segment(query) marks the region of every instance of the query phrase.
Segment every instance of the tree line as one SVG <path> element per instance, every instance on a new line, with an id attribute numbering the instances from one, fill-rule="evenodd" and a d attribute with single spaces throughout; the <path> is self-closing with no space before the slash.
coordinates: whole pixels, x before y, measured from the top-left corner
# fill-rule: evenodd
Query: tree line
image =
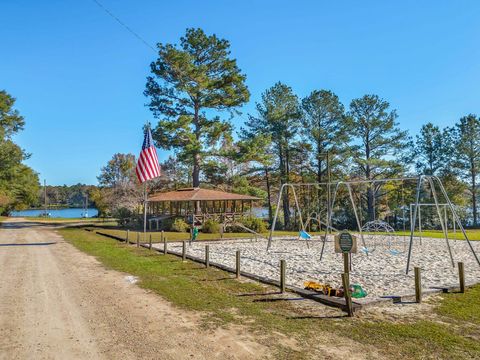
<path id="1" fill-rule="evenodd" d="M 25 208 L 36 202 L 39 189 L 39 182 L 37 173 L 22 162 L 31 155 L 23 149 L 13 141 L 13 137 L 18 133 L 24 129 L 25 121 L 23 117 L 15 107 L 16 99 L 4 90 L 0 90 L 0 215 L 8 215 L 12 210 Z"/>
<path id="2" fill-rule="evenodd" d="M 314 90 L 304 98 L 300 98 L 289 85 L 279 82 L 263 92 L 252 113 L 241 128 L 235 130 L 230 120 L 239 115 L 239 108 L 250 100 L 250 93 L 246 85 L 246 78 L 231 55 L 229 42 L 214 35 L 206 35 L 202 29 L 188 29 L 178 44 L 158 44 L 158 57 L 151 65 L 144 93 L 148 100 L 148 106 L 157 122 L 152 131 L 157 147 L 172 151 L 172 155 L 162 164 L 163 176 L 151 184 L 153 188 L 161 189 L 203 185 L 263 197 L 271 219 L 274 208 L 273 204 L 280 185 L 292 182 L 319 182 L 357 179 L 376 180 L 422 173 L 441 177 L 452 199 L 459 205 L 470 203 L 472 224 L 477 226 L 477 180 L 480 161 L 480 119 L 474 114 L 465 115 L 453 126 L 442 129 L 430 122 L 422 126 L 420 133 L 412 136 L 400 128 L 397 111 L 391 107 L 388 101 L 375 94 L 367 94 L 352 100 L 348 105 L 342 104 L 337 94 L 327 89 Z M 135 161 L 134 155 L 116 154 L 112 162 L 103 169 L 98 181 L 106 188 L 115 189 L 116 195 L 137 199 L 139 195 L 134 185 L 126 185 L 125 178 L 135 184 L 131 174 Z M 379 187 L 368 186 L 365 195 L 367 218 L 375 218 L 375 201 L 383 194 Z M 116 158 L 122 157 L 124 170 L 130 168 L 120 181 L 107 173 L 111 172 Z M 291 194 L 287 190 L 282 200 L 284 226 L 289 227 Z"/>
<path id="3" fill-rule="evenodd" d="M 66 208 L 70 207 L 75 208 L 84 208 L 86 199 L 88 202 L 88 206 L 94 206 L 94 203 L 90 197 L 90 193 L 95 193 L 96 187 L 95 185 L 78 184 L 72 185 L 46 185 L 46 193 L 47 205 L 50 207 Z M 38 207 L 42 207 L 45 202 L 45 192 L 42 186 L 39 192 L 36 203 L 32 205 Z"/>

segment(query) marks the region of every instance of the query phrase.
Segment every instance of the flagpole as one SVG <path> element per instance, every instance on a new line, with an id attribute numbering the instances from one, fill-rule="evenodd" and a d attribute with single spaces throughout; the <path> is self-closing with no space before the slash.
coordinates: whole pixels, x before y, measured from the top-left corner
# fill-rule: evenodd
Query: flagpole
<path id="1" fill-rule="evenodd" d="M 160 166 L 158 160 L 150 129 L 148 121 L 145 127 L 144 141 L 136 167 L 137 176 L 140 182 L 143 183 L 143 202 L 144 206 L 143 227 L 144 243 L 147 243 L 147 226 L 148 192 L 148 180 L 160 176 Z M 138 232 L 137 243 L 137 247 L 139 247 L 140 235 Z"/>
<path id="2" fill-rule="evenodd" d="M 146 229 L 147 227 L 147 204 L 148 200 L 147 195 L 147 181 L 145 181 L 144 186 L 144 222 L 143 226 L 144 236 L 144 243 L 146 243 L 147 239 Z M 138 247 L 138 244 L 137 245 Z"/>

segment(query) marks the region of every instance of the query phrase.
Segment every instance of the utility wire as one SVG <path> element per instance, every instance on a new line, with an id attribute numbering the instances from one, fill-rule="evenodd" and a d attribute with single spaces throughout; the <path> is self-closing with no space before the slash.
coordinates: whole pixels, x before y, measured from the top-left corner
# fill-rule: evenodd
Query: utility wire
<path id="1" fill-rule="evenodd" d="M 146 46 L 152 50 L 157 54 L 157 50 L 145 40 L 137 33 L 134 31 L 127 25 L 111 12 L 97 0 L 91 0 L 95 3 L 104 11 L 111 17 L 114 19 L 123 27 L 140 41 Z"/>

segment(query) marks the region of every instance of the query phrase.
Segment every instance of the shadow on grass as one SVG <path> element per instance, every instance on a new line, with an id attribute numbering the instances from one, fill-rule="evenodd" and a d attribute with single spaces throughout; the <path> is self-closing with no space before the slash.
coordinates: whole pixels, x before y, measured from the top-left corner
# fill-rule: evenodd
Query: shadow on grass
<path id="1" fill-rule="evenodd" d="M 296 298 L 274 298 L 256 299 L 252 301 L 255 302 L 262 302 L 267 303 L 272 302 L 282 302 L 299 301 L 303 301 L 307 299 L 299 297 L 298 297 Z"/>
<path id="2" fill-rule="evenodd" d="M 288 320 L 300 320 L 319 319 L 340 319 L 347 318 L 348 316 L 348 314 L 342 314 L 340 315 L 319 315 L 297 316 L 287 317 Z"/>
<path id="3" fill-rule="evenodd" d="M 40 243 L 10 243 L 0 244 L 0 247 L 8 247 L 25 246 L 45 246 L 49 245 L 56 244 L 56 242 L 44 242 Z"/>
<path id="4" fill-rule="evenodd" d="M 223 281 L 234 279 L 231 277 L 222 277 L 222 278 L 206 279 L 198 279 L 198 281 L 206 282 Z"/>
<path id="5" fill-rule="evenodd" d="M 241 297 L 252 296 L 260 296 L 277 295 L 282 293 L 279 291 L 272 291 L 274 292 L 260 293 L 252 293 L 238 294 L 237 296 Z"/>

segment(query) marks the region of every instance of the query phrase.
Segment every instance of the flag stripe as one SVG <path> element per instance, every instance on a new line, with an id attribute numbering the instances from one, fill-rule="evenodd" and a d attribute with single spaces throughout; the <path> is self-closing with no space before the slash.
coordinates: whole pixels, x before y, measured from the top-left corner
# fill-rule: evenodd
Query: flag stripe
<path id="1" fill-rule="evenodd" d="M 159 176 L 161 175 L 161 169 L 159 163 L 158 158 L 151 134 L 150 130 L 151 129 L 147 128 L 144 135 L 144 140 L 141 152 L 138 159 L 135 171 L 138 179 L 141 183 Z"/>
<path id="2" fill-rule="evenodd" d="M 150 155 L 148 159 L 149 162 L 152 168 L 154 176 L 158 176 L 158 160 L 155 155 L 156 151 L 155 151 L 154 147 L 147 148 Z"/>
<path id="3" fill-rule="evenodd" d="M 146 164 L 145 157 L 145 152 L 143 151 L 140 156 L 139 160 L 140 166 L 146 176 L 146 177 L 150 178 L 153 176 L 148 166 L 148 164 Z"/>
<path id="4" fill-rule="evenodd" d="M 138 161 L 139 167 L 139 169 L 144 179 L 146 179 L 149 175 L 146 170 L 143 163 L 143 154 L 141 154 L 139 158 L 139 163 Z"/>
<path id="5" fill-rule="evenodd" d="M 154 177 L 154 167 L 151 161 L 151 157 L 149 151 L 150 148 L 144 151 L 142 160 L 144 164 L 145 168 L 146 167 L 148 172 L 151 177 Z"/>

